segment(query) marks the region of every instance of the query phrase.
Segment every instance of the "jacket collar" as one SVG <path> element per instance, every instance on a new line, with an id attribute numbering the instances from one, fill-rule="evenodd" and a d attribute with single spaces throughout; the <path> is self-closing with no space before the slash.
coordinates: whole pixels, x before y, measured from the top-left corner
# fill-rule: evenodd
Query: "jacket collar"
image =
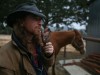
<path id="1" fill-rule="evenodd" d="M 20 52 L 23 54 L 30 54 L 25 46 L 22 44 L 20 39 L 16 36 L 15 32 L 13 32 L 12 35 L 12 37 L 11 37 L 14 45 L 18 47 Z"/>

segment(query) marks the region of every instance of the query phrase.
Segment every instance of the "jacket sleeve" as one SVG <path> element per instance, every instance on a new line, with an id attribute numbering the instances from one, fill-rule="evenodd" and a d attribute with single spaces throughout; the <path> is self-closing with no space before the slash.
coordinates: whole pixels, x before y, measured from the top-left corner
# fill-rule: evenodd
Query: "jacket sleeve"
<path id="1" fill-rule="evenodd" d="M 0 68 L 0 75 L 14 75 L 14 71 L 1 67 Z"/>
<path id="2" fill-rule="evenodd" d="M 43 62 L 46 67 L 46 68 L 51 67 L 54 63 L 55 58 L 54 57 L 54 53 L 49 57 L 45 56 L 44 52 L 43 54 L 42 52 L 41 54 L 43 61 Z"/>
<path id="3" fill-rule="evenodd" d="M 14 69 L 13 62 L 12 64 L 11 58 L 9 53 L 13 53 L 8 49 L 7 50 L 5 46 L 1 48 L 0 49 L 0 75 L 14 75 L 15 70 Z"/>

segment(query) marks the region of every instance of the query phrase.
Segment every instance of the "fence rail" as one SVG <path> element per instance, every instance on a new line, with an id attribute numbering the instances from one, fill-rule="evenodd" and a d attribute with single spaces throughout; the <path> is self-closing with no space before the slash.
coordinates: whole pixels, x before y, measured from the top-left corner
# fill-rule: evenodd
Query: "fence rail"
<path id="1" fill-rule="evenodd" d="M 83 37 L 84 40 L 89 41 L 96 42 L 100 43 L 100 38 L 88 37 Z"/>

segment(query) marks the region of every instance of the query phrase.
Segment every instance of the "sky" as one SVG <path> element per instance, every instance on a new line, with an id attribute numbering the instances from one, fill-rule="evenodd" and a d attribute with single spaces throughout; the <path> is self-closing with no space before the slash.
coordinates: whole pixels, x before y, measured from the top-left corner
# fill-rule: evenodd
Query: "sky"
<path id="1" fill-rule="evenodd" d="M 61 23 L 60 27 L 64 27 L 63 31 L 64 30 L 68 30 L 68 28 L 71 28 L 79 30 L 86 30 L 86 25 L 80 25 L 80 23 L 73 23 L 69 26 L 66 26 L 62 24 Z M 56 24 L 54 24 L 53 27 L 49 26 L 49 28 L 53 31 L 55 31 L 56 28 Z"/>
<path id="2" fill-rule="evenodd" d="M 86 25 L 80 25 L 80 23 L 73 23 L 71 24 L 72 28 L 79 30 L 86 30 Z"/>

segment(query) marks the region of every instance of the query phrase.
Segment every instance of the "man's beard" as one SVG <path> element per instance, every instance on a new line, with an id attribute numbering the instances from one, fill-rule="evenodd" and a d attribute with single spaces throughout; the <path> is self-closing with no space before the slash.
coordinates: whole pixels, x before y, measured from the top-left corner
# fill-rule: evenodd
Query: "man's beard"
<path id="1" fill-rule="evenodd" d="M 27 31 L 25 30 L 27 29 L 21 28 L 18 30 L 20 31 L 16 30 L 17 36 L 18 36 L 20 40 L 22 40 L 24 44 L 31 42 L 32 43 L 35 45 L 36 44 L 40 44 L 41 42 L 42 37 L 41 36 L 41 32 L 39 30 L 35 32 L 31 33 Z M 29 35 L 30 33 L 31 37 L 27 35 Z"/>
<path id="2" fill-rule="evenodd" d="M 41 34 L 33 34 L 32 38 L 32 42 L 35 44 L 40 44 L 41 42 L 41 38 L 42 40 Z"/>

